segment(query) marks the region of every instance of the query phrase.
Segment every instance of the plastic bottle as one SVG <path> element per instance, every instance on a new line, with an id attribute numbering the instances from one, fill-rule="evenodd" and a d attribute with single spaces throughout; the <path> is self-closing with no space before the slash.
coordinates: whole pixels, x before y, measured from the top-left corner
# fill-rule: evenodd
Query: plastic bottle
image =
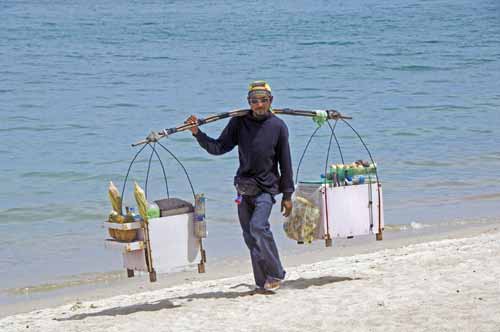
<path id="1" fill-rule="evenodd" d="M 195 197 L 195 206 L 194 211 L 195 221 L 203 221 L 205 218 L 205 199 L 204 194 L 196 194 Z"/>
<path id="2" fill-rule="evenodd" d="M 155 218 L 159 218 L 160 216 L 160 210 L 157 204 L 155 203 L 149 203 L 147 212 L 148 218 L 149 219 Z"/>
<path id="3" fill-rule="evenodd" d="M 143 220 L 141 215 L 138 213 L 136 213 L 135 208 L 130 208 L 133 218 L 135 222 L 139 222 Z"/>
<path id="4" fill-rule="evenodd" d="M 133 215 L 134 208 L 132 208 L 126 207 L 126 213 L 124 222 L 127 223 L 134 222 L 134 213 Z"/>
<path id="5" fill-rule="evenodd" d="M 196 237 L 203 238 L 207 237 L 207 230 L 205 216 L 205 199 L 204 194 L 195 194 L 194 221 L 194 231 Z"/>
<path id="6" fill-rule="evenodd" d="M 343 169 L 344 177 L 344 185 L 352 185 L 352 175 L 350 175 L 350 169 L 349 165 L 345 165 Z"/>
<path id="7" fill-rule="evenodd" d="M 352 184 L 354 185 L 363 184 L 365 183 L 365 179 L 364 175 L 355 175 L 352 180 Z"/>
<path id="8" fill-rule="evenodd" d="M 345 176 L 344 167 L 344 165 L 342 164 L 337 164 L 336 169 L 337 176 L 339 181 L 343 181 Z"/>

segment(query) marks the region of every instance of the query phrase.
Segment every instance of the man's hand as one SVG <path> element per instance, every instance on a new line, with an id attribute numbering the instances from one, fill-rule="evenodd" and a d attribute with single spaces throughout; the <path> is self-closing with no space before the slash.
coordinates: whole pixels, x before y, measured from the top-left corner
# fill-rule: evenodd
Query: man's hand
<path id="1" fill-rule="evenodd" d="M 291 214 L 292 210 L 292 201 L 290 200 L 282 200 L 281 203 L 281 211 L 284 217 L 288 217 Z"/>
<path id="2" fill-rule="evenodd" d="M 197 124 L 198 120 L 196 116 L 194 115 L 192 115 L 183 123 L 188 124 Z M 195 126 L 189 129 L 192 133 L 194 135 L 196 135 L 198 132 L 198 126 Z"/>

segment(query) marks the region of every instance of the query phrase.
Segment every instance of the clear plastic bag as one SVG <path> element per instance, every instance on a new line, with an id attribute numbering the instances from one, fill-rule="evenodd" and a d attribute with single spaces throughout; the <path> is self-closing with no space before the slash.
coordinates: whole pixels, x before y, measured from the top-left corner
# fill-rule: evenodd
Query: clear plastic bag
<path id="1" fill-rule="evenodd" d="M 291 214 L 284 223 L 283 227 L 285 232 L 288 237 L 295 240 L 300 243 L 310 243 L 316 239 L 322 239 L 321 214 L 321 186 L 317 184 L 299 184 L 296 188 L 292 201 L 293 207 Z"/>

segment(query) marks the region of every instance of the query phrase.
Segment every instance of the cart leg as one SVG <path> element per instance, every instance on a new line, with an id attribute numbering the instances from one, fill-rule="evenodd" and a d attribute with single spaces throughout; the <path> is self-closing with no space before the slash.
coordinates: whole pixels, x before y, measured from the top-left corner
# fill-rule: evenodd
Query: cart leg
<path id="1" fill-rule="evenodd" d="M 376 235 L 376 240 L 379 241 L 383 240 L 383 236 L 382 232 L 378 233 Z"/>
<path id="2" fill-rule="evenodd" d="M 207 262 L 206 257 L 206 252 L 203 248 L 201 255 L 202 255 L 202 262 L 205 263 Z"/>
<path id="3" fill-rule="evenodd" d="M 132 269 L 127 269 L 127 277 L 129 278 L 134 277 L 134 270 Z"/>
<path id="4" fill-rule="evenodd" d="M 156 271 L 154 270 L 151 271 L 153 272 L 149 272 L 150 283 L 151 282 L 156 282 L 157 278 L 156 277 Z"/>
<path id="5" fill-rule="evenodd" d="M 330 234 L 326 234 L 325 237 L 325 247 L 332 247 L 332 240 Z"/>

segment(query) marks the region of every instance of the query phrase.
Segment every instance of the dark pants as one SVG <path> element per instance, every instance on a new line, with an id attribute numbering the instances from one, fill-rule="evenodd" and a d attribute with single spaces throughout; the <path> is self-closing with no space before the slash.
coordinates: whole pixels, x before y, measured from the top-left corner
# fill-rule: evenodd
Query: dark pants
<path id="1" fill-rule="evenodd" d="M 270 229 L 269 218 L 274 201 L 273 197 L 268 193 L 262 193 L 256 196 L 243 196 L 243 200 L 238 206 L 238 213 L 240 222 L 243 232 L 243 236 L 246 244 L 250 251 L 253 270 L 256 286 L 263 287 L 267 277 L 283 279 L 285 275 L 274 239 Z"/>

